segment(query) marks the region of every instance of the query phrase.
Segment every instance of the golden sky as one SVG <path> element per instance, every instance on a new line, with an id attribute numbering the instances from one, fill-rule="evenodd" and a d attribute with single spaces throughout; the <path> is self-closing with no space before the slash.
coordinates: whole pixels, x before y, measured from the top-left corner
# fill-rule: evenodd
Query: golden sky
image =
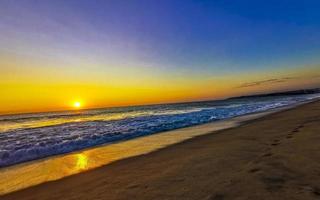
<path id="1" fill-rule="evenodd" d="M 153 72 L 146 69 L 137 73 L 133 71 L 124 71 L 109 73 L 106 71 L 91 71 L 90 66 L 87 72 L 69 71 L 65 73 L 53 67 L 49 67 L 43 70 L 42 65 L 36 65 L 36 63 L 24 63 L 16 62 L 5 65 L 2 58 L 1 64 L 4 73 L 1 74 L 0 87 L 1 94 L 0 105 L 0 113 L 32 112 L 62 110 L 71 109 L 75 101 L 81 102 L 82 108 L 108 107 L 162 103 L 218 99 L 241 95 L 296 89 L 314 87 L 318 85 L 320 81 L 320 71 L 318 66 L 297 68 L 289 71 L 283 70 L 245 74 L 228 74 L 224 76 L 182 74 L 173 74 L 169 75 L 159 71 Z M 9 66 L 7 69 L 2 66 Z"/>

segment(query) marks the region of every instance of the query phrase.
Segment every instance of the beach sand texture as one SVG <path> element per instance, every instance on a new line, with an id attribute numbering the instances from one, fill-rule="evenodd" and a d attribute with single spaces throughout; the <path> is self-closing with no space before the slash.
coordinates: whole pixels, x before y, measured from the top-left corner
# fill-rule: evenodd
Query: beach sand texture
<path id="1" fill-rule="evenodd" d="M 15 192 L 0 197 L 0 199 L 25 199 L 106 199 L 110 200 L 117 199 L 209 199 L 215 200 L 229 199 L 320 199 L 320 102 L 318 101 L 287 110 L 254 120 L 235 128 L 224 130 L 201 136 L 167 147 L 151 153 L 118 161 L 96 169 Z"/>

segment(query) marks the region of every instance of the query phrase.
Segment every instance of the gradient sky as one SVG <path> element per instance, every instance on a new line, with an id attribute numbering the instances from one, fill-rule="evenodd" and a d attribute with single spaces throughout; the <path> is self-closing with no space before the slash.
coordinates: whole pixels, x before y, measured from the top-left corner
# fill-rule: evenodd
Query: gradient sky
<path id="1" fill-rule="evenodd" d="M 256 1 L 217 0 L 211 1 L 163 0 L 159 1 L 153 0 L 103 0 L 99 1 L 87 0 L 18 0 L 0 0 L 0 113 L 28 112 L 70 109 L 73 101 L 81 101 L 85 108 L 202 100 L 219 99 L 233 96 L 320 86 L 320 2 L 316 0 L 312 1 L 276 0 Z"/>

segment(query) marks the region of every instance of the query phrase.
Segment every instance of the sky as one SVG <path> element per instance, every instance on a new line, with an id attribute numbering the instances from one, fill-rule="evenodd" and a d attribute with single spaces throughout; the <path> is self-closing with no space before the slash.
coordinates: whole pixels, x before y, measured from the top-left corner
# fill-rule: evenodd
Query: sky
<path id="1" fill-rule="evenodd" d="M 320 87 L 320 1 L 268 0 L 224 0 L 204 1 L 174 0 L 122 0 L 37 0 L 0 0 L 0 113 L 36 112 L 71 109 L 74 102 L 81 102 L 82 108 L 106 107 L 220 99 L 241 95 L 254 94 L 305 88 Z"/>

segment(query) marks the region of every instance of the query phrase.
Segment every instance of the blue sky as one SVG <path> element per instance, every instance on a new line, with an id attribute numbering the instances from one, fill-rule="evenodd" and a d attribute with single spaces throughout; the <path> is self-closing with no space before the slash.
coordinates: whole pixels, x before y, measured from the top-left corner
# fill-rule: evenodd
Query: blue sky
<path id="1" fill-rule="evenodd" d="M 23 0 L 17 1 L 1 0 L 0 5 L 0 56 L 2 60 L 0 64 L 7 85 L 19 78 L 26 82 L 35 80 L 44 85 L 48 80 L 55 81 L 70 80 L 70 84 L 108 84 L 114 87 L 122 87 L 127 80 L 139 86 L 151 81 L 154 87 L 163 87 L 164 82 L 168 83 L 167 87 L 186 84 L 204 86 L 201 80 L 209 80 L 217 82 L 221 79 L 239 79 L 232 88 L 237 88 L 238 82 L 263 81 L 272 78 L 291 76 L 292 71 L 298 71 L 295 77 L 319 72 L 320 34 L 320 1 L 243 1 L 219 0 L 211 1 L 163 0 L 159 1 L 151 0 L 146 1 L 142 0 L 107 1 L 71 0 L 66 1 L 58 0 Z M 194 95 L 192 99 L 212 98 L 217 97 L 208 91 L 207 95 Z M 306 82 L 300 84 L 316 86 L 320 80 L 313 80 L 311 84 Z M 186 98 L 182 98 L 174 97 L 180 101 Z M 209 81 L 208 86 L 213 84 Z"/>

